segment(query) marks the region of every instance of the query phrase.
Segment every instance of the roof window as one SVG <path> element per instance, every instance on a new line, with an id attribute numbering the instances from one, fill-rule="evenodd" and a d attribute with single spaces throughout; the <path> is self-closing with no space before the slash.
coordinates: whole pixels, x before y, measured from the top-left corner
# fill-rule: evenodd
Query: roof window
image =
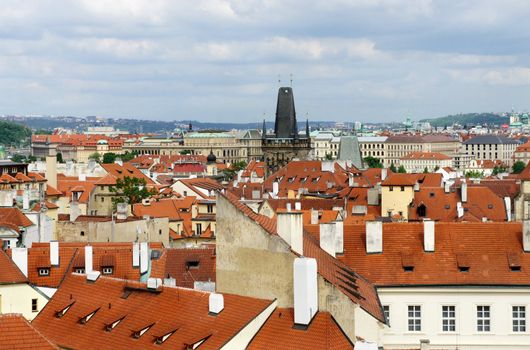
<path id="1" fill-rule="evenodd" d="M 99 309 L 99 308 L 97 309 L 83 317 L 80 318 L 79 323 L 82 324 L 86 324 L 96 313 Z"/>
<path id="2" fill-rule="evenodd" d="M 58 318 L 60 318 L 64 316 L 69 310 L 75 302 L 73 302 L 71 303 L 62 309 L 58 311 L 56 311 L 55 316 Z"/>
<path id="3" fill-rule="evenodd" d="M 126 316 L 124 316 L 119 319 L 118 319 L 113 322 L 106 325 L 105 328 L 106 331 L 109 332 L 115 328 L 125 317 Z"/>
<path id="4" fill-rule="evenodd" d="M 133 332 L 132 337 L 136 339 L 138 339 L 146 333 L 154 324 L 151 324 L 137 331 Z"/>
<path id="5" fill-rule="evenodd" d="M 457 254 L 457 262 L 458 268 L 460 272 L 468 272 L 470 268 L 470 264 L 469 257 L 467 254 Z"/>

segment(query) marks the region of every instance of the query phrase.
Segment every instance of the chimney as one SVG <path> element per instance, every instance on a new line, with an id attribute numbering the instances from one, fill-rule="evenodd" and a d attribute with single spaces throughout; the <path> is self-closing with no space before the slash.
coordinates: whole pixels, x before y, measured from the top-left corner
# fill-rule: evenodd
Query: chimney
<path id="1" fill-rule="evenodd" d="M 318 224 L 319 220 L 319 214 L 318 210 L 313 209 L 312 208 L 310 213 L 311 215 L 310 223 L 313 225 L 314 225 Z"/>
<path id="2" fill-rule="evenodd" d="M 138 242 L 134 242 L 133 245 L 133 249 L 132 266 L 135 267 L 139 267 L 140 265 L 140 245 Z"/>
<path id="3" fill-rule="evenodd" d="M 162 286 L 162 279 L 158 278 L 148 278 L 147 283 L 147 288 L 153 290 L 155 290 Z"/>
<path id="4" fill-rule="evenodd" d="M 336 228 L 336 223 L 320 223 L 320 247 L 326 252 L 335 258 L 335 250 Z"/>
<path id="5" fill-rule="evenodd" d="M 317 264 L 315 259 L 302 257 L 294 259 L 294 324 L 308 326 L 313 317 L 318 312 L 318 298 L 317 275 Z"/>
<path id="6" fill-rule="evenodd" d="M 435 222 L 432 220 L 424 220 L 423 224 L 424 228 L 424 251 L 427 252 L 434 252 L 435 250 Z"/>
<path id="7" fill-rule="evenodd" d="M 77 201 L 74 201 L 70 202 L 70 222 L 75 222 L 78 217 L 79 215 L 80 217 L 80 212 L 79 205 Z"/>
<path id="8" fill-rule="evenodd" d="M 335 237 L 335 253 L 338 254 L 343 254 L 344 252 L 344 223 L 342 220 L 338 220 L 334 222 L 336 226 Z"/>
<path id="9" fill-rule="evenodd" d="M 85 273 L 88 274 L 92 272 L 93 272 L 93 247 L 89 245 L 87 245 L 84 247 L 85 251 Z"/>
<path id="10" fill-rule="evenodd" d="M 415 192 L 418 192 L 420 190 L 420 186 L 418 182 L 416 181 L 413 188 Z"/>
<path id="11" fill-rule="evenodd" d="M 354 187 L 354 181 L 353 174 L 349 173 L 348 176 L 348 186 L 350 187 Z"/>
<path id="12" fill-rule="evenodd" d="M 123 166 L 123 162 L 121 158 L 118 157 L 116 158 L 114 163 L 119 165 L 122 166 Z"/>
<path id="13" fill-rule="evenodd" d="M 279 191 L 279 183 L 275 181 L 273 183 L 273 197 L 276 197 L 278 195 Z"/>
<path id="14" fill-rule="evenodd" d="M 116 219 L 119 220 L 123 220 L 127 219 L 127 214 L 128 204 L 126 203 L 117 203 L 117 210 Z"/>
<path id="15" fill-rule="evenodd" d="M 94 282 L 99 278 L 101 274 L 100 271 L 91 271 L 91 272 L 86 274 L 87 277 L 86 277 L 88 281 Z"/>
<path id="16" fill-rule="evenodd" d="M 287 212 L 283 213 L 277 213 L 277 231 L 281 238 L 290 245 L 292 250 L 298 254 L 303 255 L 303 217 L 302 212 Z"/>
<path id="17" fill-rule="evenodd" d="M 286 205 L 286 208 L 289 213 L 291 210 L 291 203 L 288 202 Z"/>
<path id="18" fill-rule="evenodd" d="M 381 221 L 366 221 L 366 251 L 368 254 L 373 253 L 382 253 L 383 249 L 383 226 Z"/>
<path id="19" fill-rule="evenodd" d="M 29 210 L 30 202 L 29 194 L 29 190 L 24 190 L 23 195 L 23 210 Z"/>
<path id="20" fill-rule="evenodd" d="M 47 184 L 55 188 L 57 188 L 57 162 L 56 157 L 54 154 L 53 156 L 49 155 L 47 156 L 46 157 L 46 168 L 45 177 L 47 180 Z"/>
<path id="21" fill-rule="evenodd" d="M 463 209 L 462 204 L 461 202 L 457 202 L 457 217 L 460 218 L 464 216 L 464 207 Z"/>
<path id="22" fill-rule="evenodd" d="M 28 253 L 27 248 L 12 248 L 11 253 L 12 251 L 12 260 L 20 270 L 27 278 L 28 276 Z"/>
<path id="23" fill-rule="evenodd" d="M 301 202 L 295 202 L 295 210 L 299 211 L 302 210 L 301 206 Z"/>
<path id="24" fill-rule="evenodd" d="M 512 221 L 511 214 L 511 202 L 510 197 L 504 197 L 504 201 L 505 205 L 506 215 L 507 221 Z"/>
<path id="25" fill-rule="evenodd" d="M 141 242 L 140 245 L 140 273 L 143 274 L 147 272 L 148 270 L 148 264 L 149 262 L 148 257 L 149 253 L 148 248 L 148 243 L 146 242 Z"/>
<path id="26" fill-rule="evenodd" d="M 444 191 L 445 193 L 449 193 L 450 191 L 450 184 L 448 182 L 444 182 Z"/>
<path id="27" fill-rule="evenodd" d="M 59 266 L 59 242 L 57 241 L 51 241 L 49 242 L 50 256 L 50 262 L 51 266 Z"/>
<path id="28" fill-rule="evenodd" d="M 467 201 L 467 184 L 466 182 L 462 182 L 461 187 L 461 199 L 462 203 L 466 203 Z"/>
<path id="29" fill-rule="evenodd" d="M 381 181 L 383 181 L 387 178 L 387 174 L 388 172 L 387 168 L 382 168 L 381 171 Z"/>
<path id="30" fill-rule="evenodd" d="M 79 173 L 78 180 L 81 181 L 86 181 L 86 174 L 82 173 Z"/>
<path id="31" fill-rule="evenodd" d="M 523 248 L 524 252 L 530 252 L 530 220 L 524 220 L 523 223 L 523 230 L 522 235 L 523 235 L 522 239 L 523 243 Z"/>
<path id="32" fill-rule="evenodd" d="M 209 314 L 212 315 L 217 315 L 224 310 L 224 297 L 222 294 L 214 293 L 210 293 L 209 298 Z"/>

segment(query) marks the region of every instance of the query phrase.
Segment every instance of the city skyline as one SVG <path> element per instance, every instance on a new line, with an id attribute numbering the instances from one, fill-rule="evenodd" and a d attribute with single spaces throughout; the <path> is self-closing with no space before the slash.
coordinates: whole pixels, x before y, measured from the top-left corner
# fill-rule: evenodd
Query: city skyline
<path id="1" fill-rule="evenodd" d="M 64 1 L 59 6 L 54 1 L 7 2 L 0 17 L 3 21 L 0 69 L 4 83 L 0 92 L 1 113 L 23 115 L 98 115 L 116 118 L 130 117 L 155 120 L 184 120 L 246 122 L 273 119 L 275 95 L 280 85 L 293 86 L 299 118 L 326 121 L 399 121 L 410 115 L 413 120 L 458 113 L 508 111 L 513 105 L 518 110 L 526 110 L 526 97 L 530 91 L 526 20 L 530 6 L 520 1 L 497 2 L 484 0 L 478 7 L 469 1 L 446 3 L 439 1 L 350 1 L 312 2 L 300 8 L 301 2 L 252 1 L 238 2 L 207 0 L 192 3 L 167 1 L 108 2 L 100 1 Z"/>

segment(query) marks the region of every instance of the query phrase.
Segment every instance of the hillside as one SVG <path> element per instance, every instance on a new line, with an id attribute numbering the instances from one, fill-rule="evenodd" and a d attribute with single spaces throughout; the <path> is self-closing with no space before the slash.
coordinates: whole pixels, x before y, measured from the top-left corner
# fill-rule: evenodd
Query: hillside
<path id="1" fill-rule="evenodd" d="M 481 125 L 485 124 L 492 125 L 501 125 L 509 122 L 509 117 L 499 116 L 501 115 L 490 113 L 469 113 L 465 114 L 461 114 L 451 115 L 439 118 L 423 119 L 419 121 L 424 122 L 429 122 L 433 126 L 437 127 L 450 126 L 456 123 L 463 125 Z"/>
<path id="2" fill-rule="evenodd" d="M 31 136 L 31 130 L 26 127 L 13 122 L 3 121 L 0 120 L 0 144 L 6 146 L 20 146 L 28 143 Z"/>

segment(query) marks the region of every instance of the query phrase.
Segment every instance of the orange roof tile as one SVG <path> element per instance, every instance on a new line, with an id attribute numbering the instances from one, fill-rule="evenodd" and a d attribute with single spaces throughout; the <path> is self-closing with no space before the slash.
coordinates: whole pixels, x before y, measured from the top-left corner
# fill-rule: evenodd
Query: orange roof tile
<path id="1" fill-rule="evenodd" d="M 10 284 L 25 283 L 29 281 L 13 262 L 10 258 L 4 251 L 0 251 L 0 284 Z"/>
<path id="2" fill-rule="evenodd" d="M 415 174 L 406 174 L 396 173 L 388 176 L 381 184 L 383 186 L 412 186 L 415 184 L 416 180 L 416 176 L 413 175 Z"/>
<path id="3" fill-rule="evenodd" d="M 203 339 L 200 349 L 218 349 L 231 339 L 252 320 L 269 306 L 273 302 L 228 294 L 224 294 L 224 310 L 216 315 L 210 315 L 208 306 L 210 293 L 183 288 L 162 286 L 155 291 L 149 291 L 143 283 L 100 276 L 95 282 L 88 281 L 84 275 L 71 274 L 31 324 L 43 334 L 62 347 L 81 349 L 93 348 L 104 349 L 131 349 L 135 348 L 150 349 L 183 349 L 193 346 Z M 79 319 L 95 311 L 94 315 L 84 324 L 79 323 Z M 67 305 L 71 305 L 66 313 L 60 318 L 56 317 L 57 310 L 63 310 Z M 107 328 L 117 320 L 122 320 L 113 328 Z M 156 341 L 168 335 L 162 343 Z M 148 326 L 145 332 L 139 333 Z"/>
<path id="4" fill-rule="evenodd" d="M 2 314 L 0 317 L 0 330 L 2 337 L 0 349 L 8 349 L 15 350 L 28 349 L 45 350 L 60 349 L 47 339 L 20 314 Z"/>
<path id="5" fill-rule="evenodd" d="M 146 180 L 147 185 L 153 185 L 156 183 L 151 179 L 145 175 L 138 169 L 129 163 L 125 163 L 121 165 L 114 163 L 110 164 L 101 164 L 104 169 L 111 175 L 115 178 L 119 178 L 122 179 L 126 177 L 133 177 Z"/>
<path id="6" fill-rule="evenodd" d="M 34 225 L 32 221 L 29 219 L 17 208 L 2 207 L 0 210 L 0 222 L 9 223 L 18 227 L 28 227 Z"/>
<path id="7" fill-rule="evenodd" d="M 452 158 L 442 153 L 436 152 L 412 152 L 401 158 L 399 159 L 404 160 L 425 160 L 423 159 L 432 160 L 449 160 Z"/>

